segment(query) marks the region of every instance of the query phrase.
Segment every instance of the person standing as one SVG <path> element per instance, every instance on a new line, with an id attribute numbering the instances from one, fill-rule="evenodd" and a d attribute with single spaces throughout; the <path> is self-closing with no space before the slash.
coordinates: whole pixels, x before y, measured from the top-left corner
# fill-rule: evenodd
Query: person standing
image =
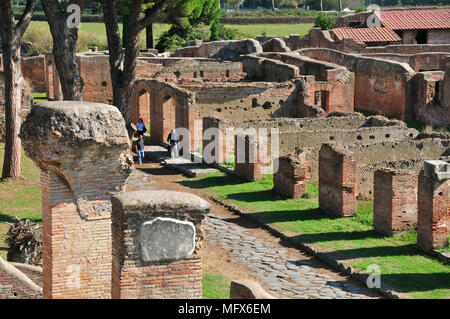
<path id="1" fill-rule="evenodd" d="M 139 138 L 137 142 L 136 143 L 136 152 L 138 155 L 138 160 L 139 164 L 142 164 L 142 162 L 145 156 L 144 149 L 144 144 L 143 135 L 139 135 Z"/>
<path id="2" fill-rule="evenodd" d="M 141 117 L 136 124 L 137 131 L 139 136 L 143 136 L 144 134 L 147 130 L 147 129 Z"/>
<path id="3" fill-rule="evenodd" d="M 178 156 L 178 147 L 179 139 L 178 135 L 175 130 L 171 130 L 171 132 L 168 136 L 167 141 L 169 143 L 170 147 L 171 157 L 173 158 L 177 158 Z"/>

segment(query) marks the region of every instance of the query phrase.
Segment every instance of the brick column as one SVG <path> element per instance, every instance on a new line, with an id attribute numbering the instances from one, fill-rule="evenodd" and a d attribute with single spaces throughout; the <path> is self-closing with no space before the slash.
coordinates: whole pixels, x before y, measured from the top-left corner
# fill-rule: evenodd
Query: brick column
<path id="1" fill-rule="evenodd" d="M 357 165 L 355 155 L 344 147 L 340 145 L 330 144 L 323 144 L 319 154 L 319 205 L 321 210 L 325 213 L 334 216 L 351 216 L 355 215 L 356 211 Z"/>
<path id="2" fill-rule="evenodd" d="M 436 247 L 447 245 L 448 240 L 450 220 L 450 164 L 442 161 L 424 161 L 424 168 L 419 175 L 418 198 L 418 238 L 417 240 L 419 248 L 425 251 L 428 251 Z"/>
<path id="3" fill-rule="evenodd" d="M 301 198 L 306 192 L 306 181 L 311 178 L 310 163 L 306 158 L 306 153 L 303 153 L 297 156 L 284 156 L 279 158 L 279 167 L 277 172 L 274 172 L 273 179 L 275 191 L 290 198 Z"/>
<path id="4" fill-rule="evenodd" d="M 128 151 L 130 144 L 123 119 L 116 107 L 103 104 L 63 101 L 40 103 L 35 105 L 22 126 L 21 137 L 26 153 L 41 169 L 41 176 L 43 211 L 43 298 L 111 298 L 111 195 L 122 191 L 131 170 L 132 161 Z"/>
<path id="5" fill-rule="evenodd" d="M 388 236 L 407 230 L 416 228 L 417 224 L 417 194 L 418 176 L 414 171 L 386 169 L 381 169 L 374 172 L 374 212 L 373 223 L 375 231 Z"/>
<path id="6" fill-rule="evenodd" d="M 197 196 L 185 193 L 163 190 L 149 190 L 122 193 L 112 198 L 113 214 L 112 218 L 113 240 L 112 287 L 112 298 L 202 298 L 202 264 L 199 253 L 204 234 L 202 225 L 209 209 L 209 204 Z"/>
<path id="7" fill-rule="evenodd" d="M 248 135 L 237 134 L 235 137 L 235 171 L 236 175 L 243 177 L 248 180 L 253 181 L 259 180 L 264 178 L 265 172 L 265 152 L 261 150 L 261 145 L 260 145 L 256 136 Z"/>

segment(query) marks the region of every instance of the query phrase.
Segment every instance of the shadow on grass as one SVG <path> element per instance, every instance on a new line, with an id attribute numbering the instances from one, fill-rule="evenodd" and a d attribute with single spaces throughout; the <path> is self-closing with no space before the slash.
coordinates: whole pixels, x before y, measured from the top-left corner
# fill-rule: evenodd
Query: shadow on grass
<path id="1" fill-rule="evenodd" d="M 313 209 L 298 210 L 288 211 L 279 211 L 263 212 L 251 213 L 252 218 L 262 219 L 267 223 L 292 222 L 312 220 L 331 219 L 327 216 L 322 215 L 319 209 L 315 208 Z"/>
<path id="2" fill-rule="evenodd" d="M 438 289 L 450 289 L 450 273 L 433 273 L 429 274 L 419 273 L 408 273 L 406 274 L 381 274 L 381 281 L 384 281 L 397 288 L 401 292 L 421 292 L 430 291 Z M 448 294 L 445 298 L 449 298 L 450 296 Z"/>
<path id="3" fill-rule="evenodd" d="M 13 216 L 0 213 L 0 223 L 14 223 L 16 222 L 16 218 Z M 26 217 L 28 218 L 22 217 L 18 217 L 22 220 L 24 220 L 28 219 L 32 222 L 34 223 L 38 223 L 42 222 L 42 218 L 36 217 Z"/>
<path id="4" fill-rule="evenodd" d="M 277 200 L 284 199 L 284 197 L 278 195 L 272 190 L 262 190 L 264 191 L 246 192 L 236 193 L 227 195 L 227 199 L 238 201 L 249 202 L 259 202 L 271 200 Z"/>
<path id="5" fill-rule="evenodd" d="M 197 180 L 191 180 L 179 181 L 178 183 L 183 186 L 193 188 L 199 189 L 219 186 L 238 185 L 236 184 L 246 183 L 246 181 L 242 179 L 242 180 L 235 177 L 231 177 L 226 175 L 224 176 L 215 176 L 205 177 L 201 179 Z"/>
<path id="6" fill-rule="evenodd" d="M 304 234 L 292 237 L 295 239 L 308 243 L 313 243 L 335 241 L 347 241 L 367 239 L 374 238 L 380 238 L 382 237 L 372 230 L 366 231 L 341 232 L 329 232 L 308 234 Z M 355 258 L 359 257 L 357 251 L 360 251 L 362 249 L 356 249 L 353 257 Z M 380 251 L 385 251 L 387 247 L 382 247 Z M 338 251 L 343 253 L 348 250 Z M 366 249 L 372 249 L 370 248 L 363 248 Z M 397 248 L 396 246 L 392 248 Z"/>

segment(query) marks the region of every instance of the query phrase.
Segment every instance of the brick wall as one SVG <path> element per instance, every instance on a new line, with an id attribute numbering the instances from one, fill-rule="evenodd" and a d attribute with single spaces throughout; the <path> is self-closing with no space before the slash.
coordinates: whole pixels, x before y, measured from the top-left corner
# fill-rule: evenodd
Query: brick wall
<path id="1" fill-rule="evenodd" d="M 235 137 L 235 170 L 236 175 L 240 176 L 248 180 L 253 181 L 263 179 L 265 174 L 265 153 L 262 148 L 264 146 L 260 142 L 256 136 L 253 136 L 237 134 Z"/>
<path id="2" fill-rule="evenodd" d="M 419 175 L 418 198 L 418 235 L 417 242 L 420 249 L 428 251 L 435 247 L 444 246 L 448 243 L 450 220 L 450 164 L 442 161 L 425 161 L 424 168 Z"/>
<path id="3" fill-rule="evenodd" d="M 112 288 L 112 298 L 202 298 L 202 262 L 198 254 L 204 234 L 203 229 L 203 223 L 205 216 L 209 209 L 209 204 L 196 196 L 190 194 L 160 190 L 140 191 L 124 193 L 112 198 L 113 208 L 112 222 L 113 236 Z M 143 245 L 157 246 L 150 249 L 156 249 L 167 244 L 169 237 L 173 240 L 173 233 L 168 232 L 149 243 L 142 241 L 144 223 L 154 220 L 161 217 L 192 223 L 195 228 L 195 247 L 191 254 L 175 257 L 166 255 L 146 262 L 142 250 Z M 188 235 L 182 245 L 187 245 Z"/>
<path id="4" fill-rule="evenodd" d="M 417 226 L 417 191 L 418 175 L 413 171 L 385 169 L 381 169 L 374 172 L 374 211 L 373 224 L 376 231 L 384 235 L 392 236 L 392 235 L 406 230 L 413 229 Z"/>
<path id="5" fill-rule="evenodd" d="M 41 169 L 41 179 L 43 210 L 43 298 L 111 298 L 111 195 L 121 192 L 131 171 L 130 143 L 122 116 L 116 107 L 103 104 L 63 101 L 39 103 L 35 106 L 22 126 L 20 136 L 26 153 Z"/>
<path id="6" fill-rule="evenodd" d="M 352 216 L 356 213 L 357 173 L 357 167 L 355 155 L 351 152 L 346 150 L 339 145 L 327 144 L 323 144 L 320 150 L 319 157 L 319 204 L 320 208 L 324 213 L 335 216 Z"/>
<path id="7" fill-rule="evenodd" d="M 274 186 L 274 190 L 281 194 L 289 197 L 290 198 L 299 198 L 306 194 L 306 182 L 311 178 L 310 169 L 310 163 L 304 153 L 297 156 L 286 156 L 279 158 L 279 167 L 277 172 L 274 172 L 273 178 Z"/>

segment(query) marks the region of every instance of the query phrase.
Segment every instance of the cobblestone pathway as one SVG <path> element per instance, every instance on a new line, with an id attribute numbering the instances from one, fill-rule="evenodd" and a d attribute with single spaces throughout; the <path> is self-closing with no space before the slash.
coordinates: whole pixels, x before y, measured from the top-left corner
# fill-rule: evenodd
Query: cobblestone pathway
<path id="1" fill-rule="evenodd" d="M 336 281 L 329 276 L 316 272 L 311 261 L 291 259 L 287 254 L 287 249 L 280 246 L 276 246 L 252 235 L 242 227 L 236 225 L 225 220 L 221 217 L 210 214 L 206 220 L 207 240 L 213 245 L 220 245 L 222 249 L 231 251 L 231 261 L 238 262 L 248 265 L 256 281 L 263 282 L 270 287 L 269 292 L 281 298 L 319 298 L 328 299 L 371 298 L 363 291 L 367 289 L 362 286 L 350 283 L 346 280 Z"/>

